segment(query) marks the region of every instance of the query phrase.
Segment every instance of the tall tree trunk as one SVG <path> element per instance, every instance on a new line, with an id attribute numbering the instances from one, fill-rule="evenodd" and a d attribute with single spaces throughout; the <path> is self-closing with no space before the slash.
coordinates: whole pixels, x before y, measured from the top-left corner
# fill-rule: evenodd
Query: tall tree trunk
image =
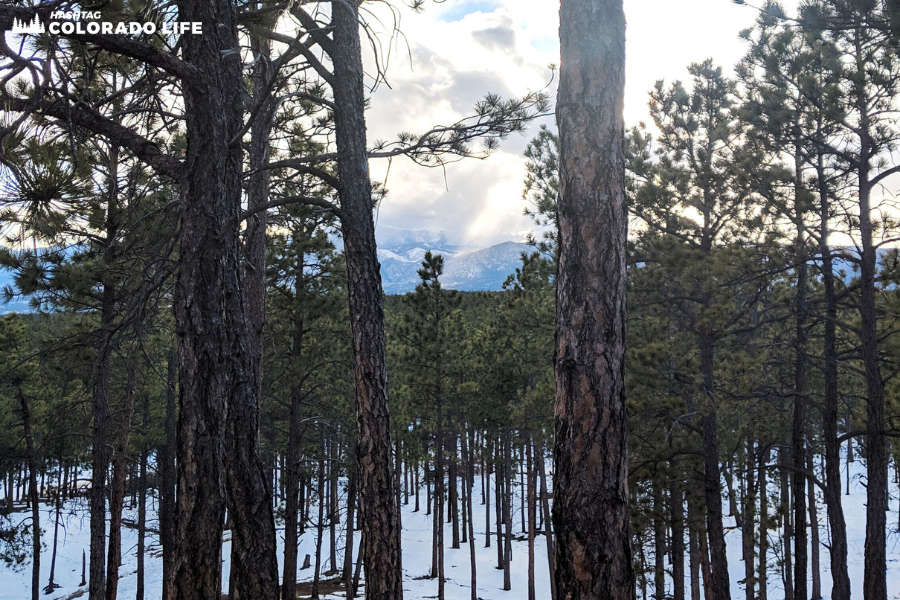
<path id="1" fill-rule="evenodd" d="M 701 600 L 700 563 L 699 536 L 699 518 L 696 514 L 695 502 L 689 495 L 688 500 L 688 525 L 689 547 L 689 563 L 691 596 L 691 600 Z"/>
<path id="2" fill-rule="evenodd" d="M 624 121 L 625 21 L 621 0 L 562 0 L 560 15 L 561 67 L 557 111 L 560 139 L 560 179 L 555 368 L 556 378 L 555 497 L 553 517 L 557 539 L 556 584 L 559 597 L 574 600 L 601 598 L 608 600 L 632 600 L 634 588 L 627 506 L 628 494 L 624 368 L 627 211 L 625 201 Z"/>
<path id="3" fill-rule="evenodd" d="M 22 417 L 26 445 L 29 487 L 32 518 L 32 567 L 31 600 L 38 600 L 40 593 L 40 569 L 41 537 L 39 495 L 37 483 L 37 475 L 38 463 L 32 428 L 32 418 L 26 397 L 20 387 L 17 391 Z"/>
<path id="4" fill-rule="evenodd" d="M 336 434 L 329 435 L 329 483 L 328 488 L 329 506 L 328 510 L 329 530 L 329 573 L 334 574 L 339 572 L 337 562 L 336 528 L 339 514 L 338 503 L 338 448 L 336 438 Z"/>
<path id="5" fill-rule="evenodd" d="M 284 521 L 285 525 L 285 540 L 281 594 L 281 600 L 296 600 L 297 559 L 298 555 L 298 521 L 300 497 L 301 448 L 303 429 L 302 409 L 303 391 L 300 376 L 291 388 L 288 445 L 286 460 L 285 487 L 286 496 Z M 295 373 L 299 372 L 302 353 L 304 330 L 304 318 L 302 298 L 304 293 L 302 272 L 303 266 L 302 250 L 299 250 L 295 268 L 295 293 L 296 305 L 294 319 L 294 328 L 291 352 Z"/>
<path id="6" fill-rule="evenodd" d="M 795 242 L 799 253 L 796 270 L 795 309 L 795 345 L 794 406 L 792 432 L 792 456 L 794 471 L 792 478 L 792 497 L 793 501 L 795 554 L 794 592 L 796 600 L 807 600 L 808 543 L 806 521 L 806 477 L 801 476 L 806 467 L 806 454 L 805 447 L 807 411 L 807 368 L 808 362 L 807 347 L 808 341 L 807 322 L 808 318 L 807 283 L 807 258 L 806 243 L 803 232 L 805 227 L 803 214 L 797 208 L 796 223 L 798 232 Z M 802 165 L 800 132 L 797 137 L 795 184 L 795 197 L 798 201 L 803 193 L 801 163 Z"/>
<path id="7" fill-rule="evenodd" d="M 357 482 L 356 475 L 351 465 L 349 475 L 347 499 L 347 517 L 345 551 L 345 555 L 343 571 L 343 578 L 348 600 L 352 600 L 354 591 L 352 582 L 353 578 L 354 529 L 355 508 L 357 497 Z M 349 455 L 354 457 L 354 453 L 350 451 Z"/>
<path id="8" fill-rule="evenodd" d="M 176 550 L 173 600 L 219 600 L 221 592 L 221 549 L 227 493 L 233 507 L 243 507 L 230 515 L 235 522 L 231 568 L 261 583 L 255 595 L 239 585 L 230 599 L 275 598 L 277 594 L 274 547 L 274 528 L 268 496 L 260 493 L 258 472 L 252 477 L 226 479 L 226 429 L 229 412 L 234 419 L 240 411 L 250 420 L 256 409 L 255 366 L 248 342 L 241 283 L 240 238 L 242 147 L 234 141 L 243 124 L 243 77 L 234 4 L 228 0 L 180 3 L 179 20 L 201 23 L 204 34 L 182 38 L 183 59 L 195 69 L 198 76 L 182 80 L 186 131 L 185 179 L 178 272 L 174 302 L 179 349 L 180 405 L 178 435 L 178 484 Z M 229 435 L 232 470 L 243 467 L 234 462 L 239 456 L 247 460 L 248 471 L 255 467 L 256 440 Z M 261 528 L 254 532 L 246 520 L 252 519 Z M 256 502 L 263 495 L 263 507 Z M 261 585 L 271 580 L 275 585 Z"/>
<path id="9" fill-rule="evenodd" d="M 121 564 L 121 539 L 122 515 L 125 493 L 128 443 L 131 426 L 134 400 L 135 374 L 133 370 L 129 369 L 128 378 L 122 410 L 118 436 L 114 450 L 112 479 L 110 489 L 110 517 L 107 568 L 107 578 L 105 594 L 106 600 L 116 600 L 119 576 L 119 568 Z"/>
<path id="10" fill-rule="evenodd" d="M 684 527 L 685 523 L 684 496 L 680 472 L 674 459 L 670 460 L 670 468 L 673 474 L 670 490 L 670 526 L 672 534 L 671 549 L 671 556 L 673 587 L 672 600 L 685 600 L 685 589 L 684 585 L 685 577 L 685 554 Z"/>
<path id="11" fill-rule="evenodd" d="M 142 450 L 140 458 L 138 494 L 138 527 L 136 589 L 135 600 L 144 600 L 145 596 L 145 559 L 146 547 L 145 543 L 146 533 L 146 521 L 147 465 L 148 459 L 146 450 Z"/>
<path id="12" fill-rule="evenodd" d="M 267 470 L 259 452 L 259 399 L 262 393 L 263 328 L 265 309 L 266 210 L 256 210 L 268 202 L 269 171 L 261 167 L 268 162 L 270 136 L 276 103 L 267 84 L 270 76 L 269 43 L 263 37 L 252 36 L 250 43 L 254 58 L 254 68 L 251 74 L 254 102 L 262 105 L 251 127 L 249 153 L 251 175 L 248 182 L 248 209 L 255 212 L 248 218 L 244 241 L 243 290 L 243 312 L 249 368 L 248 380 L 241 381 L 243 390 L 228 407 L 225 444 L 228 459 L 226 465 L 228 507 L 232 526 L 231 563 L 229 589 L 229 600 L 252 600 L 256 598 L 277 598 L 279 590 L 272 492 Z"/>
<path id="13" fill-rule="evenodd" d="M 173 349 L 168 352 L 165 422 L 164 426 L 165 436 L 165 444 L 161 453 L 161 482 L 159 516 L 160 538 L 162 549 L 162 600 L 171 600 L 174 596 L 174 581 L 175 541 L 176 531 L 175 526 L 176 506 L 175 502 L 176 480 L 176 457 L 177 435 L 176 431 L 177 415 L 177 352 Z"/>
<path id="14" fill-rule="evenodd" d="M 503 590 L 511 590 L 512 531 L 512 466 L 511 431 L 507 428 L 504 432 L 504 482 L 503 519 L 505 527 L 503 562 L 504 579 Z"/>
<path id="15" fill-rule="evenodd" d="M 867 386 L 866 462 L 867 466 L 865 559 L 863 593 L 866 600 L 887 600 L 886 573 L 887 450 L 884 425 L 885 413 L 884 383 L 881 375 L 878 344 L 878 313 L 876 303 L 877 246 L 873 236 L 875 227 L 872 221 L 870 170 L 872 166 L 873 152 L 870 131 L 869 101 L 865 85 L 866 71 L 861 40 L 863 28 L 869 26 L 858 23 L 856 31 L 856 72 L 863 80 L 856 84 L 859 119 L 858 129 L 860 146 L 858 173 L 859 222 L 862 251 L 860 270 L 860 299 L 859 303 L 861 347 Z"/>
<path id="16" fill-rule="evenodd" d="M 55 584 L 55 572 L 58 542 L 58 535 L 61 513 L 64 489 L 65 489 L 65 476 L 63 476 L 63 483 L 57 490 L 55 496 L 55 515 L 53 541 L 52 547 L 51 562 L 48 584 L 44 590 L 46 594 L 50 594 L 61 586 Z M 60 470 L 64 473 L 66 472 L 66 468 L 61 463 Z"/>
<path id="17" fill-rule="evenodd" d="M 782 519 L 784 533 L 782 538 L 783 552 L 783 560 L 782 565 L 785 600 L 794 600 L 793 564 L 792 551 L 793 528 L 790 497 L 789 472 L 785 468 L 788 464 L 785 448 L 788 444 L 784 444 L 779 450 L 779 462 L 782 467 L 780 472 Z"/>
<path id="18" fill-rule="evenodd" d="M 325 484 L 326 486 L 325 473 L 325 458 L 324 454 L 326 449 L 324 431 L 323 429 L 320 436 L 321 443 L 320 448 L 322 455 L 319 460 L 318 474 L 317 495 L 318 515 L 316 527 L 315 556 L 315 570 L 311 590 L 311 598 L 319 598 L 319 585 L 321 576 L 322 550 L 322 541 L 324 526 L 326 495 Z"/>
<path id="19" fill-rule="evenodd" d="M 469 516 L 468 521 L 468 535 L 470 554 L 470 600 L 478 600 L 477 587 L 477 568 L 475 539 L 474 534 L 472 493 L 473 495 L 473 478 L 465 477 L 465 499 Z M 463 450 L 463 456 L 467 458 L 469 470 L 473 467 L 473 460 L 474 448 L 468 452 L 466 436 L 462 438 Z M 473 429 L 470 437 L 471 443 L 474 447 L 475 442 Z"/>
<path id="20" fill-rule="evenodd" d="M 751 428 L 746 445 L 746 485 L 742 500 L 742 525 L 741 529 L 742 543 L 742 551 L 744 566 L 745 595 L 747 600 L 755 600 L 756 596 L 755 589 L 756 580 L 755 533 L 757 492 L 756 485 L 756 461 L 755 450 L 756 442 Z"/>
<path id="21" fill-rule="evenodd" d="M 524 450 L 526 454 L 527 472 L 527 503 L 528 525 L 527 529 L 528 543 L 528 600 L 536 600 L 535 587 L 535 550 L 534 546 L 536 529 L 535 474 L 533 466 L 532 453 L 532 441 L 530 431 L 527 431 Z"/>
<path id="22" fill-rule="evenodd" d="M 542 513 L 547 516 L 544 522 L 544 529 L 546 545 L 548 556 L 548 563 L 550 579 L 551 595 L 551 600 L 557 600 L 557 595 L 555 573 L 555 561 L 556 557 L 555 548 L 555 541 L 550 516 L 549 493 L 547 483 L 547 476 L 545 468 L 544 455 L 544 448 L 543 443 L 536 449 L 535 455 L 537 468 L 540 481 L 540 490 L 542 505 Z"/>
<path id="23" fill-rule="evenodd" d="M 831 600 L 850 600 L 850 584 L 847 565 L 847 548 L 846 529 L 841 498 L 841 480 L 840 447 L 837 430 L 839 408 L 836 337 L 837 304 L 836 299 L 832 256 L 828 242 L 830 234 L 830 207 L 828 185 L 825 172 L 824 157 L 820 149 L 817 153 L 816 173 L 819 184 L 820 251 L 823 259 L 821 267 L 824 291 L 825 310 L 823 347 L 824 361 L 824 395 L 822 415 L 825 450 L 825 484 L 824 497 L 831 534 L 830 561 L 832 577 Z M 821 127 L 817 127 L 817 136 L 821 134 Z"/>
<path id="24" fill-rule="evenodd" d="M 334 45 L 331 58 L 334 65 L 335 128 L 341 189 L 342 229 L 347 267 L 351 328 L 355 366 L 358 436 L 357 451 L 366 558 L 366 597 L 370 600 L 403 600 L 400 520 L 393 480 L 385 357 L 383 293 L 374 232 L 373 203 L 366 151 L 365 102 L 359 24 L 359 0 L 333 4 Z"/>
<path id="25" fill-rule="evenodd" d="M 711 600 L 730 600 L 730 585 L 723 519 L 721 489 L 721 477 L 719 468 L 717 412 L 714 373 L 714 359 L 715 343 L 709 325 L 701 323 L 699 338 L 701 369 L 703 377 L 703 390 L 706 401 L 707 412 L 703 417 L 702 427 L 704 470 L 704 498 L 706 503 L 707 527 L 709 542 L 711 576 L 710 587 L 712 594 Z"/>
<path id="26" fill-rule="evenodd" d="M 768 557 L 768 532 L 769 528 L 768 489 L 768 481 L 767 472 L 770 450 L 767 446 L 761 449 L 759 457 L 759 469 L 758 473 L 760 505 L 759 528 L 759 563 L 757 580 L 758 584 L 758 600 L 767 600 L 767 589 L 768 581 L 767 577 Z"/>
<path id="27" fill-rule="evenodd" d="M 483 452 L 490 457 L 486 460 L 482 458 L 483 471 L 488 471 L 485 484 L 487 488 L 484 493 L 485 517 L 485 548 L 491 547 L 491 508 L 490 469 L 490 464 L 492 459 L 491 448 L 486 442 Z"/>
<path id="28" fill-rule="evenodd" d="M 451 524 L 451 548 L 456 549 L 460 548 L 459 506 L 458 491 L 458 464 L 457 441 L 458 436 L 454 425 L 454 430 L 451 436 L 450 457 L 450 461 L 448 467 L 448 483 L 449 521 Z"/>
<path id="29" fill-rule="evenodd" d="M 819 535 L 818 516 L 815 484 L 811 475 L 807 480 L 807 486 L 810 529 L 812 582 L 811 596 L 811 600 L 821 600 L 820 550 L 819 549 L 820 542 Z M 809 472 L 813 475 L 815 474 L 815 467 L 813 451 L 811 445 L 807 445 L 807 463 Z"/>
<path id="30" fill-rule="evenodd" d="M 89 600 L 101 600 L 105 596 L 106 578 L 105 560 L 106 540 L 106 482 L 109 459 L 109 450 L 107 444 L 107 432 L 109 417 L 109 392 L 111 372 L 110 362 L 112 353 L 115 304 L 115 290 L 112 283 L 105 280 L 102 284 L 103 290 L 101 299 L 99 340 L 93 365 L 92 414 L 91 486 L 89 496 L 90 516 L 90 551 Z M 117 151 L 113 148 L 110 163 L 111 180 L 107 218 L 106 247 L 104 251 L 104 261 L 109 266 L 114 259 L 113 241 L 117 233 L 117 161 Z"/>
<path id="31" fill-rule="evenodd" d="M 665 578 L 666 533 L 665 516 L 665 509 L 662 497 L 662 487 L 659 482 L 653 482 L 652 486 L 653 508 L 652 518 L 653 522 L 654 552 L 654 600 L 666 600 Z"/>

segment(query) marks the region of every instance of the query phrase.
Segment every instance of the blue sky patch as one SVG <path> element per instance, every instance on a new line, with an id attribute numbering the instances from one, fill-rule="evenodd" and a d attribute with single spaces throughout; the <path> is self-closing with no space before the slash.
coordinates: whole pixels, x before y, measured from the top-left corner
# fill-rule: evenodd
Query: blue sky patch
<path id="1" fill-rule="evenodd" d="M 454 22 L 462 20 L 466 15 L 477 12 L 487 13 L 491 13 L 503 5 L 499 0 L 462 0 L 458 1 L 448 2 L 440 13 L 438 17 L 440 21 L 449 22 Z"/>

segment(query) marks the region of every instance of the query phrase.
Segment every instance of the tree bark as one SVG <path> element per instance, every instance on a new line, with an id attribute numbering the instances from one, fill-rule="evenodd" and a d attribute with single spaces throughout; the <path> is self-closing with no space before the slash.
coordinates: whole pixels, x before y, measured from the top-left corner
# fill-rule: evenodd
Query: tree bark
<path id="1" fill-rule="evenodd" d="M 819 186 L 820 251 L 822 255 L 822 275 L 824 291 L 825 312 L 823 345 L 824 365 L 823 434 L 825 449 L 825 484 L 824 497 L 831 534 L 830 561 L 832 577 L 832 600 L 850 600 L 850 584 L 847 565 L 847 550 L 846 525 L 842 507 L 840 449 L 837 430 L 839 407 L 836 338 L 837 307 L 832 256 L 828 241 L 830 234 L 830 202 L 823 153 L 818 151 L 816 169 Z M 821 127 L 816 134 L 821 136 Z"/>
<path id="2" fill-rule="evenodd" d="M 39 493 L 37 482 L 37 473 L 38 463 L 32 428 L 32 418 L 26 397 L 21 388 L 17 390 L 26 444 L 29 488 L 30 492 L 29 497 L 31 505 L 32 519 L 32 567 L 31 600 L 38 600 L 40 595 L 40 567 L 41 539 Z"/>
<path id="3" fill-rule="evenodd" d="M 244 557 L 254 553 L 261 570 L 246 573 L 262 584 L 275 568 L 274 535 L 270 547 L 249 548 L 247 518 L 254 518 L 265 528 L 272 515 L 267 499 L 264 508 L 252 501 L 258 479 L 226 481 L 226 423 L 230 408 L 252 414 L 256 405 L 253 355 L 248 343 L 241 286 L 240 237 L 242 150 L 233 140 L 242 127 L 244 90 L 234 5 L 228 0 L 180 3 L 179 20 L 201 23 L 203 34 L 182 37 L 183 59 L 195 67 L 198 77 L 183 80 L 186 133 L 185 179 L 178 272 L 174 302 L 179 359 L 178 479 L 176 557 L 173 576 L 175 600 L 219 600 L 221 593 L 221 549 L 227 490 L 231 493 L 231 505 L 243 507 L 231 515 L 236 521 L 232 570 L 245 570 Z M 230 598 L 277 597 L 277 578 L 272 586 L 261 585 L 255 597 L 240 586 Z M 242 446 L 244 452 L 231 452 L 232 458 L 249 457 L 257 449 L 253 439 L 238 441 L 231 435 L 231 449 Z M 230 460 L 232 469 L 241 468 Z M 240 488 L 246 482 L 252 489 Z"/>
<path id="4" fill-rule="evenodd" d="M 759 457 L 759 472 L 758 477 L 760 494 L 759 539 L 759 563 L 757 580 L 758 584 L 758 600 L 767 600 L 768 537 L 769 524 L 768 493 L 768 485 L 767 470 L 770 451 L 768 447 L 761 449 Z"/>
<path id="5" fill-rule="evenodd" d="M 106 600 L 116 600 L 119 576 L 119 568 L 121 564 L 121 541 L 122 513 L 124 504 L 126 476 L 128 443 L 133 412 L 135 380 L 135 373 L 129 368 L 128 378 L 122 410 L 118 436 L 114 450 L 112 479 L 110 487 L 110 498 L 109 507 L 110 517 L 107 564 L 107 579 L 105 593 Z"/>
<path id="6" fill-rule="evenodd" d="M 670 526 L 672 534 L 671 549 L 671 555 L 673 586 L 672 600 L 685 600 L 685 588 L 684 584 L 685 576 L 685 554 L 684 527 L 685 523 L 684 500 L 684 495 L 680 473 L 677 468 L 674 458 L 670 463 L 670 467 L 673 474 L 670 490 Z"/>
<path id="7" fill-rule="evenodd" d="M 625 203 L 624 100 L 625 20 L 621 0 L 562 0 L 560 15 L 561 65 L 557 110 L 560 138 L 560 180 L 555 367 L 556 379 L 555 496 L 553 518 L 557 539 L 556 584 L 559 597 L 574 600 L 601 598 L 608 600 L 632 600 L 634 587 L 627 505 L 628 499 L 625 391 L 624 378 L 627 209 Z"/>
<path id="8" fill-rule="evenodd" d="M 241 392 L 234 397 L 228 408 L 225 441 L 226 453 L 227 503 L 232 525 L 231 563 L 228 600 L 253 600 L 257 598 L 276 598 L 280 592 L 276 552 L 276 539 L 271 486 L 267 470 L 259 452 L 259 401 L 262 391 L 263 328 L 265 309 L 266 210 L 258 210 L 248 218 L 244 244 L 244 267 L 242 273 L 242 293 L 248 379 L 241 381 Z M 269 44 L 264 38 L 254 36 L 251 40 L 255 66 L 251 76 L 254 102 L 262 105 L 252 125 L 249 152 L 251 174 L 248 184 L 248 209 L 252 211 L 268 203 L 269 171 L 260 167 L 268 162 L 270 134 L 275 111 L 275 101 L 266 85 L 269 74 Z"/>
<path id="9" fill-rule="evenodd" d="M 526 432 L 526 443 L 525 447 L 527 467 L 527 503 L 528 525 L 527 529 L 528 541 L 528 600 L 536 600 L 535 587 L 535 550 L 534 546 L 536 529 L 535 474 L 533 466 L 532 453 L 532 441 L 530 432 Z"/>
<path id="10" fill-rule="evenodd" d="M 359 26 L 359 0 L 333 3 L 334 44 L 332 55 L 334 70 L 335 131 L 338 157 L 337 162 L 341 182 L 340 199 L 343 214 L 341 219 L 347 267 L 351 329 L 355 367 L 358 436 L 357 452 L 366 559 L 366 598 L 370 600 L 403 600 L 400 520 L 393 480 L 385 355 L 383 293 L 374 232 L 373 201 L 367 160 L 364 87 Z"/>
<path id="11" fill-rule="evenodd" d="M 792 463 L 795 470 L 792 476 L 792 500 L 793 498 L 795 556 L 794 593 L 797 600 L 807 600 L 808 543 L 806 521 L 806 478 L 801 475 L 806 466 L 806 454 L 805 447 L 807 411 L 807 369 L 808 361 L 807 348 L 808 340 L 807 325 L 808 315 L 807 286 L 807 262 L 806 241 L 803 236 L 804 223 L 802 214 L 798 211 L 796 224 L 798 231 L 795 242 L 799 252 L 796 274 L 795 305 L 795 347 L 794 406 L 792 430 Z M 797 137 L 795 184 L 795 198 L 799 199 L 803 192 L 802 182 L 800 133 Z"/>
<path id="12" fill-rule="evenodd" d="M 289 431 L 286 461 L 285 486 L 286 499 L 285 506 L 285 540 L 281 596 L 282 600 L 296 600 L 297 561 L 298 553 L 298 521 L 300 497 L 301 446 L 303 422 L 302 417 L 302 408 L 303 392 L 299 377 L 291 389 L 291 400 L 289 416 Z M 295 288 L 296 310 L 294 317 L 294 331 L 291 354 L 295 362 L 294 369 L 298 369 L 302 350 L 304 331 L 304 320 L 302 300 L 303 288 L 302 279 L 303 260 L 301 251 L 295 266 Z M 352 524 L 348 535 L 352 535 Z"/>
<path id="13" fill-rule="evenodd" d="M 723 521 L 721 487 L 721 476 L 719 468 L 717 412 L 714 373 L 714 339 L 708 325 L 701 323 L 699 337 L 701 369 L 703 377 L 703 390 L 707 403 L 707 411 L 703 418 L 702 427 L 704 470 L 704 497 L 706 504 L 706 516 L 710 558 L 711 578 L 709 584 L 712 594 L 711 600 L 730 600 L 730 583 Z"/>
<path id="14" fill-rule="evenodd" d="M 162 547 L 162 600 L 171 600 L 174 596 L 174 571 L 176 531 L 175 526 L 176 504 L 175 495 L 177 474 L 176 476 L 177 416 L 177 359 L 176 352 L 173 348 L 168 354 L 165 423 L 165 443 L 161 457 L 162 463 L 160 467 L 162 476 L 159 513 L 160 527 L 160 539 Z"/>
<path id="15" fill-rule="evenodd" d="M 550 515 L 550 507 L 549 503 L 550 495 L 548 489 L 544 458 L 544 447 L 542 442 L 540 447 L 536 448 L 535 456 L 537 469 L 540 482 L 540 490 L 542 505 L 542 513 L 547 516 L 544 521 L 544 529 L 547 550 L 551 592 L 551 600 L 557 600 L 557 595 L 555 573 L 555 542 Z"/>

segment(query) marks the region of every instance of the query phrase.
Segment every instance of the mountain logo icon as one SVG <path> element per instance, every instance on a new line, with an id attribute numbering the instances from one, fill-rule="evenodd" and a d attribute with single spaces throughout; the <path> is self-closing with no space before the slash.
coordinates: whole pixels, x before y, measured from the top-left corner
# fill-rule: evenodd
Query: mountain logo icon
<path id="1" fill-rule="evenodd" d="M 22 20 L 16 18 L 13 21 L 11 32 L 15 34 L 41 34 L 46 32 L 44 24 L 40 20 L 37 13 L 32 20 L 27 23 Z"/>

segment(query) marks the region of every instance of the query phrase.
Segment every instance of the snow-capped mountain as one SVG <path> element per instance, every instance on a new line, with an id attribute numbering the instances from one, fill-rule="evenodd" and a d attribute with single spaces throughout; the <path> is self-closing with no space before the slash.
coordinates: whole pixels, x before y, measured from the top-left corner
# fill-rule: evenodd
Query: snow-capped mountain
<path id="1" fill-rule="evenodd" d="M 450 244 L 445 233 L 422 230 L 407 230 L 379 227 L 376 233 L 384 289 L 387 294 L 400 294 L 412 291 L 419 282 L 418 271 L 425 253 L 429 250 L 444 257 L 444 274 L 441 279 L 445 288 L 469 291 L 501 290 L 504 281 L 519 265 L 522 252 L 529 252 L 533 249 L 524 243 L 506 242 L 486 248 L 479 248 Z"/>

